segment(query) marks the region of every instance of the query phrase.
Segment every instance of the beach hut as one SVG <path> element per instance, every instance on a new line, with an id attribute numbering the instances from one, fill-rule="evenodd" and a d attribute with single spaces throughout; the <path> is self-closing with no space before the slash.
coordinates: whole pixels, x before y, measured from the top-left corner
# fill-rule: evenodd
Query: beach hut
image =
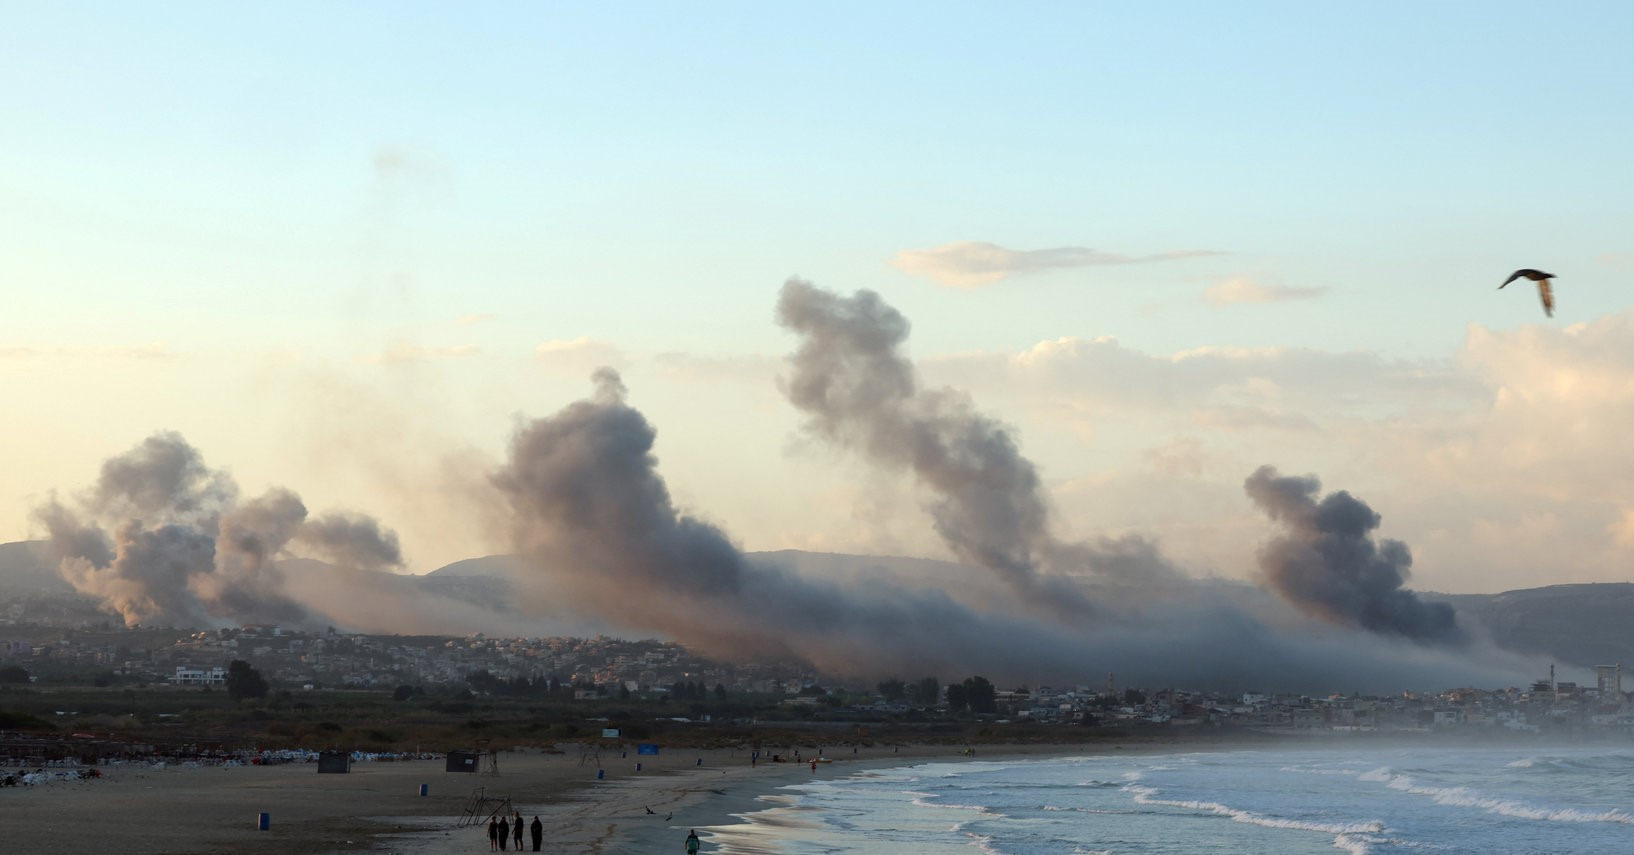
<path id="1" fill-rule="evenodd" d="M 448 752 L 445 772 L 475 773 L 479 771 L 479 764 L 480 752 L 468 750 L 455 750 Z"/>
<path id="2" fill-rule="evenodd" d="M 319 753 L 317 772 L 322 773 L 349 773 L 351 758 L 350 752 L 338 750 L 324 750 Z"/>

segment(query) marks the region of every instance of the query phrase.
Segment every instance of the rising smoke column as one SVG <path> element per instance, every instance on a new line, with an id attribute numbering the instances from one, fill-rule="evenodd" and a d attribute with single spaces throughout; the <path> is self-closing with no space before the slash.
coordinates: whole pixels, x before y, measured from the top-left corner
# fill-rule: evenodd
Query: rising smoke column
<path id="1" fill-rule="evenodd" d="M 799 658 L 832 675 L 865 677 L 984 674 L 998 681 L 1100 681 L 1109 670 L 1135 684 L 1225 689 L 1370 690 L 1449 685 L 1451 680 L 1491 679 L 1501 686 L 1512 681 L 1511 668 L 1471 662 L 1461 655 L 1339 628 L 1320 636 L 1288 635 L 1257 619 L 1211 588 L 1175 589 L 1172 598 L 1150 606 L 1143 622 L 1078 622 L 1069 626 L 1019 615 L 974 611 L 938 590 L 907 590 L 879 582 L 844 588 L 755 563 L 740 552 L 721 528 L 677 509 L 657 468 L 654 427 L 630 404 L 616 372 L 597 370 L 593 395 L 517 428 L 506 461 L 490 478 L 505 501 L 515 548 L 524 560 L 522 608 L 536 608 L 541 595 L 564 601 L 623 629 L 654 633 L 707 654 L 735 659 Z"/>
<path id="2" fill-rule="evenodd" d="M 859 452 L 872 462 L 909 471 L 934 495 L 928 508 L 937 532 L 959 559 L 993 570 L 1031 605 L 1067 621 L 1093 613 L 1094 605 L 1063 573 L 1093 572 L 1128 587 L 1175 576 L 1174 570 L 1150 544 L 1137 536 L 1080 543 L 1062 543 L 1049 532 L 1049 506 L 1035 465 L 1021 454 L 1007 426 L 975 410 L 967 397 L 953 389 L 919 389 L 913 365 L 898 352 L 910 332 L 907 320 L 872 291 L 862 290 L 846 298 L 797 279 L 789 279 L 781 290 L 776 311 L 778 323 L 802 336 L 783 387 L 788 399 L 807 416 L 806 430 L 829 443 Z"/>
<path id="3" fill-rule="evenodd" d="M 567 597 L 579 608 L 630 629 L 660 633 L 705 652 L 738 658 L 800 658 L 832 674 L 881 674 L 988 668 L 993 673 L 1045 675 L 1067 673 L 1081 666 L 1082 649 L 1069 636 L 1027 620 L 975 614 L 939 591 L 906 591 L 879 584 L 847 590 L 749 562 L 721 529 L 675 508 L 652 451 L 657 432 L 640 412 L 626 404 L 624 386 L 614 370 L 603 368 L 594 373 L 594 395 L 521 427 L 513 437 L 507 462 L 491 479 L 507 500 L 515 546 L 531 566 L 523 583 Z"/>
<path id="4" fill-rule="evenodd" d="M 176 432 L 157 433 L 129 451 L 103 463 L 97 483 L 73 506 L 55 498 L 36 510 L 35 516 L 44 526 L 64 579 L 121 614 L 127 624 L 211 625 L 229 621 L 299 623 L 308 620 L 308 611 L 284 592 L 285 582 L 273 561 L 293 541 L 312 541 L 311 548 L 337 557 L 374 556 L 373 563 L 400 564 L 394 537 L 369 518 L 341 514 L 308 521 L 306 508 L 295 493 L 277 487 L 261 497 L 239 502 L 237 486 L 227 473 L 208 468 L 199 452 Z"/>
<path id="5" fill-rule="evenodd" d="M 1453 643 L 1466 640 L 1450 604 L 1422 602 L 1412 591 L 1403 588 L 1412 560 L 1408 547 L 1398 540 L 1373 538 L 1371 532 L 1378 527 L 1382 518 L 1367 505 L 1343 490 L 1331 493 L 1317 501 L 1321 483 L 1314 477 L 1281 476 L 1273 466 L 1262 466 L 1245 480 L 1245 491 L 1258 507 L 1284 528 L 1284 534 L 1266 543 L 1257 554 L 1267 581 L 1280 596 L 1303 611 L 1330 622 L 1424 642 Z"/>

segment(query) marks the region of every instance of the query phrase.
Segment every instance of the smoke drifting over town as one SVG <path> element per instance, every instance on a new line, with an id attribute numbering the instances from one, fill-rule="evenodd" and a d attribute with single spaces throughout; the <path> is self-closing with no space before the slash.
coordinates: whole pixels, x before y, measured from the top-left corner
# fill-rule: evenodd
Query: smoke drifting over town
<path id="1" fill-rule="evenodd" d="M 177 433 L 159 433 L 103 465 L 97 482 L 73 506 L 57 498 L 37 509 L 64 577 L 81 592 L 97 597 L 131 624 L 206 626 L 228 623 L 277 622 L 300 624 L 308 619 L 308 609 L 287 595 L 284 579 L 274 560 L 295 542 L 306 551 L 351 566 L 390 568 L 403 564 L 395 536 L 370 518 L 342 513 L 312 518 L 297 494 L 278 487 L 261 496 L 243 502 L 230 475 L 208 468 L 199 452 Z"/>
<path id="2" fill-rule="evenodd" d="M 1378 516 L 1342 492 L 1317 503 L 1315 479 L 1282 479 L 1266 468 L 1249 480 L 1249 495 L 1289 530 L 1261 554 L 1274 595 L 1248 584 L 1190 577 L 1165 558 L 1154 539 L 1130 535 L 1069 542 L 1055 537 L 1043 479 L 1011 430 L 953 389 L 922 389 L 904 348 L 908 320 L 870 291 L 844 297 L 792 279 L 779 295 L 776 320 L 799 337 L 782 390 L 806 418 L 804 431 L 884 472 L 911 477 L 923 491 L 929 522 L 960 561 L 932 584 L 884 574 L 840 579 L 754 560 L 718 524 L 676 504 L 657 464 L 657 429 L 632 405 L 621 377 L 610 368 L 594 372 L 591 395 L 517 427 L 504 460 L 491 465 L 478 502 L 507 537 L 515 595 L 480 604 L 387 582 L 403 561 L 395 534 L 369 517 L 344 512 L 312 516 L 296 493 L 279 488 L 248 500 L 177 434 L 161 433 L 106 463 L 95 485 L 72 501 L 55 499 L 36 509 L 65 578 L 134 624 L 326 623 L 384 632 L 547 634 L 566 620 L 627 634 L 658 635 L 725 659 L 802 659 L 828 674 L 863 677 L 981 674 L 1003 681 L 1091 681 L 1115 670 L 1121 681 L 1214 688 L 1390 690 L 1407 685 L 1511 684 L 1536 671 L 1536 663 L 1498 651 L 1422 643 L 1460 638 L 1449 609 L 1424 603 L 1400 587 L 1408 564 L 1405 546 L 1369 539 Z M 333 561 L 338 567 L 289 560 L 296 555 Z"/>
<path id="3" fill-rule="evenodd" d="M 1024 680 L 1115 671 L 1130 678 L 1213 686 L 1398 685 L 1418 679 L 1460 682 L 1525 673 L 1520 662 L 1498 654 L 1484 660 L 1309 621 L 1247 585 L 1188 580 L 1143 537 L 1066 544 L 1050 534 L 1048 505 L 1036 470 L 1006 429 L 955 392 L 918 390 L 912 365 L 897 352 L 909 328 L 902 316 L 869 291 L 844 298 L 792 279 L 779 296 L 778 320 L 802 336 L 784 390 L 809 418 L 807 430 L 873 463 L 912 474 L 930 495 L 926 512 L 956 555 L 994 574 L 1014 595 L 1013 601 L 959 599 L 959 578 L 935 587 L 902 588 L 880 578 L 848 586 L 759 564 L 743 554 L 720 527 L 677 508 L 657 468 L 655 428 L 631 405 L 620 377 L 608 368 L 595 372 L 593 396 L 520 427 L 493 482 L 506 497 L 515 550 L 524 556 L 532 585 L 629 630 L 658 633 L 717 655 L 803 658 L 831 673 L 873 675 L 971 670 Z"/>
<path id="4" fill-rule="evenodd" d="M 1299 635 L 1273 628 L 1251 612 L 1276 607 L 1268 597 L 1236 604 L 1230 598 L 1257 599 L 1252 589 L 1184 585 L 1143 606 L 1139 620 L 1087 620 L 1073 624 L 1038 619 L 1029 603 L 1018 611 L 997 603 L 966 603 L 937 588 L 901 588 L 881 579 L 846 586 L 757 563 L 738 549 L 722 528 L 677 509 L 657 468 L 654 426 L 627 402 L 627 392 L 615 371 L 597 370 L 593 395 L 520 427 L 512 440 L 508 460 L 491 478 L 506 498 L 515 548 L 524 558 L 523 607 L 536 610 L 542 597 L 557 597 L 624 630 L 659 634 L 714 655 L 743 659 L 795 657 L 833 674 L 868 676 L 978 672 L 1016 680 L 1048 680 L 1115 670 L 1127 679 L 1205 686 L 1327 686 L 1337 677 L 1350 687 L 1399 686 L 1404 681 L 1507 675 L 1512 662 L 1476 663 L 1420 648 L 1298 622 Z M 1125 611 L 1123 604 L 1099 603 L 1084 608 L 1107 614 Z M 1091 602 L 1087 587 L 1075 600 Z"/>
<path id="5" fill-rule="evenodd" d="M 626 390 L 616 372 L 603 367 L 594 374 L 595 395 L 522 427 L 512 439 L 509 460 L 492 478 L 509 502 L 516 548 L 529 559 L 535 580 L 571 598 L 575 606 L 631 629 L 658 632 L 717 655 L 800 658 L 832 673 L 867 673 L 885 659 L 901 667 L 939 669 L 1001 666 L 990 641 L 994 636 L 1016 638 L 1043 662 L 1065 665 L 1064 636 L 1052 636 L 1020 621 L 988 619 L 936 592 L 908 592 L 883 586 L 852 592 L 749 562 L 721 529 L 675 508 L 652 451 L 656 432 L 642 414 L 625 403 Z"/>
<path id="6" fill-rule="evenodd" d="M 1273 520 L 1281 524 L 1285 533 L 1265 544 L 1258 553 L 1259 562 L 1272 589 L 1294 606 L 1323 620 L 1423 642 L 1464 642 L 1451 605 L 1421 601 L 1413 592 L 1403 588 L 1413 559 L 1407 545 L 1397 540 L 1383 539 L 1376 542 L 1370 533 L 1379 526 L 1382 517 L 1346 491 L 1333 492 L 1317 501 L 1321 483 L 1316 477 L 1282 476 L 1269 465 L 1258 468 L 1243 484 L 1249 497 Z"/>

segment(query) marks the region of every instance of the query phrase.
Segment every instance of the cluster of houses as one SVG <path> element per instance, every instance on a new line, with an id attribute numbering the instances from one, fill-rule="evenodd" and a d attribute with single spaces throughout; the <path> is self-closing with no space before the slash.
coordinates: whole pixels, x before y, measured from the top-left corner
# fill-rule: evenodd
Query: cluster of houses
<path id="1" fill-rule="evenodd" d="M 1494 690 L 1463 688 L 1431 693 L 1404 692 L 1386 697 L 1338 694 L 1321 697 L 1289 694 L 1249 693 L 1228 695 L 1168 689 L 1150 691 L 1126 690 L 1121 694 L 1084 687 L 1060 691 L 1049 688 L 996 693 L 997 715 L 1013 720 L 1065 723 L 1145 724 L 1178 727 L 1218 726 L 1333 731 L 1420 731 L 1454 729 L 1488 729 L 1529 732 L 1559 728 L 1605 728 L 1634 734 L 1634 698 L 1622 690 L 1620 665 L 1596 667 L 1596 685 L 1582 687 L 1571 681 L 1541 680 L 1529 687 Z"/>
<path id="2" fill-rule="evenodd" d="M 854 690 L 830 693 L 817 689 L 821 677 L 800 663 L 731 665 L 698 658 L 676 643 L 608 638 L 523 638 L 384 636 L 290 631 L 273 625 L 178 633 L 146 647 L 118 643 L 116 633 L 80 642 L 71 637 L 45 643 L 0 639 L 0 663 L 23 663 L 32 670 L 53 665 L 102 666 L 126 681 L 192 686 L 223 685 L 230 660 L 245 659 L 276 685 L 310 688 L 419 686 L 462 683 L 478 672 L 503 680 L 555 681 L 576 687 L 575 696 L 588 699 L 620 694 L 662 695 L 677 683 L 786 698 L 789 703 L 821 703 L 884 716 L 907 712 L 909 707 Z M 1483 728 L 1529 731 L 1559 727 L 1593 727 L 1634 731 L 1634 704 L 1622 689 L 1620 665 L 1598 667 L 1594 686 L 1548 678 L 1525 689 L 1455 689 L 1433 693 L 1405 692 L 1391 696 L 1331 695 L 1324 697 L 1267 693 L 1223 694 L 1172 689 L 1113 691 L 1112 686 L 997 690 L 992 717 L 1016 722 L 1162 725 L 1172 727 L 1223 726 L 1341 731 Z"/>

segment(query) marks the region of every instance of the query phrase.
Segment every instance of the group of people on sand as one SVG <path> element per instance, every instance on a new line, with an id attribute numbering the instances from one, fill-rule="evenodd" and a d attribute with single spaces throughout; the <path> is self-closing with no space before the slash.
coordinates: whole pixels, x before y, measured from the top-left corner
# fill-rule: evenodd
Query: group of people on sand
<path id="1" fill-rule="evenodd" d="M 507 850 L 507 841 L 514 835 L 515 849 L 520 852 L 524 847 L 524 821 L 521 813 L 516 813 L 513 823 L 504 817 L 494 817 L 490 819 L 488 830 L 491 851 Z M 541 851 L 543 836 L 543 825 L 541 820 L 536 814 L 531 825 L 532 851 Z"/>

